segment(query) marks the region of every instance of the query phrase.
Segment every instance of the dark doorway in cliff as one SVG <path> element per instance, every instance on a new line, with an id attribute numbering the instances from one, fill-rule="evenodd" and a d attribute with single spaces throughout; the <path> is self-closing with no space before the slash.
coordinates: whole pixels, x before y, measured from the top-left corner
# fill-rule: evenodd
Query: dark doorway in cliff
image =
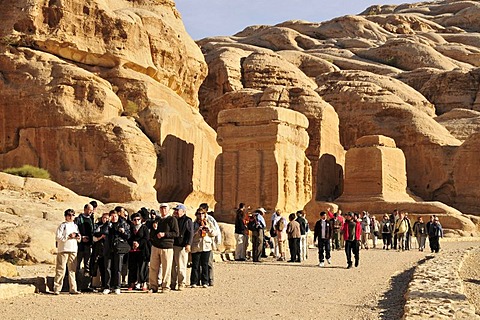
<path id="1" fill-rule="evenodd" d="M 335 156 L 328 154 L 323 154 L 319 160 L 316 174 L 317 190 L 315 199 L 318 201 L 332 201 L 340 196 L 343 192 L 343 177 L 344 173 L 341 165 L 337 163 Z"/>
<path id="2" fill-rule="evenodd" d="M 157 168 L 155 176 L 156 180 L 155 188 L 157 191 L 157 200 L 160 202 L 184 202 L 187 197 L 193 190 L 193 167 L 194 145 L 172 135 L 168 135 L 157 152 Z"/>

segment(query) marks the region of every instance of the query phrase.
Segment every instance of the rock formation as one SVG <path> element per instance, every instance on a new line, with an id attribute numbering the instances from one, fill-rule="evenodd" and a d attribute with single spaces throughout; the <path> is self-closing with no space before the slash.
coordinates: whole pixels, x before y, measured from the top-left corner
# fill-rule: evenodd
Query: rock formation
<path id="1" fill-rule="evenodd" d="M 315 172 L 313 176 L 314 200 L 330 200 L 320 190 L 334 190 L 339 187 L 340 192 L 332 192 L 333 199 L 341 193 L 342 185 L 333 179 L 321 179 L 322 174 L 328 176 L 331 171 L 315 169 L 315 159 L 322 155 L 314 152 L 318 137 L 335 137 L 335 132 L 339 132 L 341 146 L 333 154 L 336 159 L 335 164 L 342 167 L 341 150 L 353 147 L 358 138 L 368 135 L 383 135 L 393 138 L 406 157 L 407 185 L 413 194 L 429 201 L 440 201 L 457 208 L 469 207 L 467 199 L 458 191 L 463 189 L 455 174 L 460 144 L 477 131 L 476 117 L 453 114 L 441 116 L 456 108 L 477 111 L 479 79 L 478 74 L 480 46 L 477 29 L 465 21 L 478 21 L 478 3 L 470 1 L 449 1 L 445 2 L 426 2 L 409 5 L 372 6 L 359 15 L 339 17 L 326 22 L 288 21 L 272 26 L 251 26 L 230 37 L 212 37 L 198 41 L 209 67 L 209 73 L 199 92 L 200 110 L 211 127 L 217 128 L 216 116 L 221 110 L 268 105 L 285 106 L 304 113 L 310 121 L 308 132 L 310 139 L 307 155 Z M 326 128 L 319 114 L 304 112 L 313 100 L 325 110 L 334 110 L 339 120 L 339 130 L 315 136 L 316 128 Z M 463 160 L 469 162 L 470 170 L 478 165 L 472 155 Z M 312 90 L 320 95 L 312 100 Z M 301 91 L 301 99 L 291 98 Z M 328 121 L 332 129 L 336 125 Z M 326 181 L 327 186 L 319 186 Z M 321 114 L 333 114 L 326 111 Z"/>
<path id="2" fill-rule="evenodd" d="M 223 215 L 222 220 L 234 221 L 234 215 L 231 215 L 233 209 L 241 202 L 247 203 L 253 207 L 264 207 L 270 213 L 277 208 L 287 212 L 291 212 L 305 205 L 311 198 L 311 169 L 309 160 L 305 157 L 305 150 L 308 145 L 308 136 L 306 130 L 309 121 L 301 113 L 283 108 L 263 107 L 256 108 L 223 110 L 218 117 L 218 141 L 222 148 L 222 153 L 217 162 L 217 188 L 215 193 L 217 202 L 216 211 Z"/>
<path id="3" fill-rule="evenodd" d="M 18 177 L 0 172 L 0 259 L 5 259 L 19 264 L 38 263 L 53 263 L 55 259 L 55 230 L 64 219 L 63 212 L 68 208 L 72 208 L 78 212 L 82 212 L 84 203 L 88 203 L 91 199 L 78 195 L 66 188 L 50 180 Z"/>
<path id="4" fill-rule="evenodd" d="M 442 218 L 442 227 L 455 230 L 463 235 L 470 235 L 476 231 L 476 226 L 468 217 L 464 217 L 461 212 L 440 202 L 425 202 L 417 197 L 412 197 L 407 191 L 407 180 L 405 158 L 402 151 L 397 148 L 393 139 L 379 135 L 360 137 L 353 147 L 347 151 L 345 161 L 345 187 L 343 195 L 336 200 L 342 210 L 347 211 L 368 211 L 373 214 L 391 213 L 395 208 L 407 212 L 411 215 L 411 219 L 415 219 L 419 214 L 424 216 L 434 214 Z"/>
<path id="5" fill-rule="evenodd" d="M 197 205 L 198 201 L 213 203 L 215 158 L 221 150 L 215 140 L 215 133 L 204 121 L 198 112 L 198 90 L 206 75 L 206 65 L 202 53 L 186 32 L 173 1 L 136 0 L 102 1 L 51 1 L 29 0 L 21 4 L 12 2 L 4 3 L 0 8 L 0 120 L 4 125 L 0 127 L 0 168 L 31 164 L 49 170 L 53 179 L 81 194 L 94 197 L 106 202 L 147 201 L 184 201 Z"/>

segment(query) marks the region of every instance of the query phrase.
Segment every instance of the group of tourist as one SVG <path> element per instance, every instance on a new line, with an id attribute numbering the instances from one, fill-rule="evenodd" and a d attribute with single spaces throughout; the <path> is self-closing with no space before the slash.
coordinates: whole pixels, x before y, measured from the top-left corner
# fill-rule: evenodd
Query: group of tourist
<path id="1" fill-rule="evenodd" d="M 101 291 L 105 294 L 112 292 L 120 295 L 122 282 L 127 279 L 128 290 L 149 291 L 153 293 L 174 290 L 180 291 L 187 286 L 187 264 L 191 253 L 191 263 L 190 286 L 194 288 L 201 286 L 206 288 L 214 285 L 213 258 L 213 250 L 221 241 L 221 233 L 217 222 L 209 211 L 206 203 L 201 204 L 196 211 L 194 220 L 187 216 L 185 205 L 179 204 L 173 208 L 173 215 L 168 204 L 160 203 L 159 212 L 143 208 L 129 216 L 125 208 L 119 206 L 95 219 L 97 203 L 93 201 L 84 206 L 84 212 L 77 216 L 72 208 L 64 212 L 65 221 L 57 228 L 56 237 L 58 249 L 54 282 L 54 294 L 60 294 L 66 270 L 68 267 L 69 290 L 71 294 L 78 294 L 76 278 L 77 270 L 83 270 L 83 276 L 89 280 L 89 291 L 94 291 L 93 280 L 99 271 L 101 282 Z"/>
<path id="2" fill-rule="evenodd" d="M 95 219 L 97 203 L 93 201 L 84 206 L 84 212 L 77 216 L 72 208 L 64 212 L 65 221 L 57 228 L 56 237 L 58 249 L 54 282 L 54 294 L 60 294 L 67 268 L 71 294 L 78 294 L 76 279 L 77 270 L 82 271 L 89 284 L 88 290 L 95 290 L 93 280 L 99 272 L 101 283 L 101 291 L 105 294 L 112 292 L 120 294 L 121 285 L 125 283 L 129 290 L 137 290 L 155 292 L 167 292 L 171 290 L 181 290 L 186 287 L 187 265 L 191 254 L 190 284 L 191 288 L 213 286 L 214 281 L 213 262 L 213 250 L 221 241 L 220 228 L 205 202 L 196 211 L 194 220 L 187 216 L 185 204 L 177 204 L 172 213 L 168 204 L 161 203 L 158 211 L 143 208 L 129 216 L 125 208 L 119 206 Z M 419 250 L 423 252 L 428 237 L 431 251 L 439 253 L 439 239 L 444 235 L 438 217 L 432 216 L 426 224 L 421 217 L 412 225 L 407 213 L 396 210 L 391 214 L 385 214 L 380 222 L 366 211 L 360 214 L 352 212 L 344 214 L 339 209 L 335 214 L 328 210 L 320 213 L 320 219 L 314 224 L 313 239 L 318 248 L 319 267 L 324 267 L 326 262 L 331 264 L 331 249 L 345 250 L 348 268 L 359 265 L 359 249 L 369 249 L 370 239 L 375 249 L 380 237 L 383 241 L 383 249 L 410 250 L 412 237 L 416 238 Z M 250 212 L 250 208 L 241 202 L 235 217 L 236 261 L 247 261 L 247 250 L 250 240 L 252 244 L 251 261 L 260 262 L 262 257 L 267 257 L 265 248 L 269 247 L 276 261 L 287 261 L 287 242 L 290 255 L 288 262 L 298 263 L 308 259 L 308 234 L 310 230 L 305 211 L 301 210 L 284 217 L 281 210 L 276 210 L 272 213 L 269 233 L 266 232 L 267 224 L 265 220 L 266 211 L 263 207 Z"/>
<path id="3" fill-rule="evenodd" d="M 443 237 L 443 230 L 438 218 L 434 214 L 426 224 L 421 216 L 412 224 L 407 213 L 394 210 L 392 214 L 385 214 L 382 220 L 378 221 L 375 216 L 365 211 L 359 214 L 354 212 L 343 214 L 341 210 L 335 213 L 328 210 L 320 213 L 320 219 L 315 223 L 313 239 L 318 249 L 319 266 L 324 267 L 326 262 L 331 264 L 331 249 L 339 250 L 344 248 L 347 260 L 347 268 L 359 266 L 359 255 L 360 249 L 369 249 L 370 239 L 374 249 L 377 248 L 378 239 L 383 239 L 383 250 L 395 249 L 399 251 L 410 250 L 412 237 L 416 238 L 419 251 L 424 251 L 427 237 L 432 252 L 438 253 L 440 249 L 439 238 Z M 307 259 L 308 249 L 307 235 L 310 230 L 305 211 L 301 210 L 288 215 L 288 221 L 282 214 L 281 210 L 275 210 L 272 214 L 270 232 L 266 232 L 267 226 L 265 219 L 266 210 L 261 207 L 249 213 L 250 208 L 241 202 L 236 212 L 235 225 L 235 236 L 236 242 L 235 261 L 245 261 L 247 257 L 247 250 L 250 233 L 252 246 L 252 262 L 261 262 L 261 257 L 266 257 L 265 248 L 270 247 L 272 255 L 279 261 L 286 261 L 287 239 L 290 256 L 289 262 L 300 262 Z"/>

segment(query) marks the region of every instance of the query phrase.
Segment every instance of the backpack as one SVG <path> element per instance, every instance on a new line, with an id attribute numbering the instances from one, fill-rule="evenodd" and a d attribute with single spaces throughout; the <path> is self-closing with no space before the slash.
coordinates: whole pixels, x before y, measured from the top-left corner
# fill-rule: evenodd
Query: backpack
<path id="1" fill-rule="evenodd" d="M 383 226 L 382 233 L 390 233 L 389 227 L 387 223 L 384 223 Z"/>
<path id="2" fill-rule="evenodd" d="M 285 221 L 283 217 L 279 219 L 279 222 L 278 220 L 275 226 L 275 229 L 279 231 L 283 231 L 285 227 Z"/>

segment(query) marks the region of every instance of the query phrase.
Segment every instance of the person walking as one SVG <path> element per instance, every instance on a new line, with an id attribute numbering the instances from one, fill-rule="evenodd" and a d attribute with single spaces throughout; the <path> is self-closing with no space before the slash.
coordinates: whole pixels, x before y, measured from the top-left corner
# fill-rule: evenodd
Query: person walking
<path id="1" fill-rule="evenodd" d="M 347 269 L 350 269 L 352 266 L 352 254 L 354 255 L 355 263 L 355 267 L 359 267 L 359 263 L 360 255 L 359 257 L 360 242 L 362 230 L 361 223 L 354 218 L 354 214 L 352 212 L 348 212 L 346 216 L 346 220 L 341 231 L 343 235 L 345 243 L 345 250 L 347 261 Z"/>
<path id="2" fill-rule="evenodd" d="M 393 225 L 388 215 L 389 214 L 385 214 L 380 224 L 380 228 L 382 233 L 383 247 L 383 249 L 389 250 L 390 248 L 388 247 L 392 247 L 392 234 L 394 226 Z"/>
<path id="3" fill-rule="evenodd" d="M 320 219 L 316 222 L 314 230 L 314 244 L 318 238 L 318 247 L 319 267 L 324 267 L 324 259 L 325 257 L 329 265 L 331 263 L 331 249 L 330 244 L 333 232 L 334 222 L 334 218 L 330 220 L 326 220 L 326 212 L 320 212 Z"/>
<path id="4" fill-rule="evenodd" d="M 405 221 L 405 217 L 403 212 L 400 212 L 400 215 L 398 220 L 396 221 L 395 226 L 395 230 L 394 230 L 397 240 L 397 246 L 398 244 L 397 250 L 400 251 L 404 251 L 405 249 L 405 234 L 408 230 L 408 223 L 406 219 Z"/>
<path id="5" fill-rule="evenodd" d="M 433 222 L 430 224 L 429 229 L 429 241 L 432 254 L 433 253 L 438 253 L 440 250 L 440 246 L 439 239 L 443 237 L 443 229 L 439 221 L 439 218 L 435 216 Z"/>
<path id="6" fill-rule="evenodd" d="M 69 290 L 71 294 L 78 294 L 81 292 L 77 291 L 76 278 L 75 274 L 77 269 L 77 259 L 78 244 L 81 240 L 81 235 L 79 232 L 78 227 L 74 222 L 75 213 L 73 209 L 67 209 L 64 213 L 64 217 L 65 221 L 60 224 L 56 231 L 57 251 L 54 282 L 54 294 L 57 295 L 61 292 L 65 275 L 66 268 L 68 268 Z"/>
<path id="7" fill-rule="evenodd" d="M 413 228 L 413 233 L 416 238 L 418 244 L 419 250 L 419 251 L 423 251 L 425 247 L 427 235 L 427 229 L 422 217 L 418 217 L 417 221 L 414 223 Z"/>

